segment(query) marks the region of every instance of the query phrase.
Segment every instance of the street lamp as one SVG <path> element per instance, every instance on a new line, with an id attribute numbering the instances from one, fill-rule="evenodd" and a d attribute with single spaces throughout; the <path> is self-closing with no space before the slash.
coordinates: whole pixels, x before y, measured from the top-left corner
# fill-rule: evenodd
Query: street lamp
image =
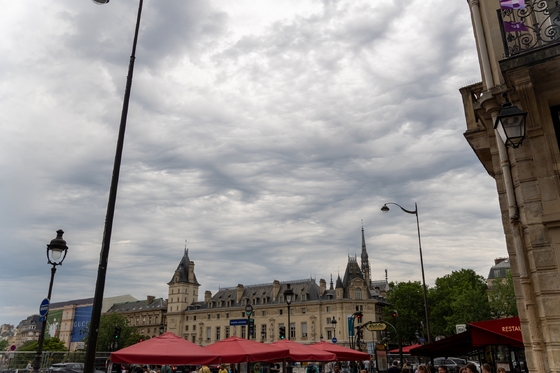
<path id="1" fill-rule="evenodd" d="M 498 133 L 506 146 L 511 146 L 514 148 L 518 148 L 521 144 L 525 136 L 526 126 L 526 117 L 528 113 L 521 110 L 509 101 L 505 92 L 504 95 L 505 102 L 502 106 L 500 112 L 495 121 L 494 128 Z"/>
<path id="2" fill-rule="evenodd" d="M 57 237 L 50 242 L 47 246 L 47 254 L 48 264 L 52 264 L 51 275 L 47 298 L 50 302 L 52 291 L 54 278 L 56 271 L 56 266 L 61 265 L 66 256 L 68 248 L 65 241 L 62 237 L 64 233 L 60 228 L 57 232 Z M 47 321 L 48 309 L 46 313 L 43 317 L 45 319 L 42 321 L 41 332 L 38 341 L 38 346 L 36 355 L 34 360 L 33 369 L 34 373 L 39 372 L 41 365 L 43 345 Z"/>
<path id="3" fill-rule="evenodd" d="M 128 70 L 119 130 L 110 189 L 102 243 L 95 291 L 89 328 L 84 366 L 84 373 L 93 373 L 102 307 L 107 267 L 116 201 L 121 162 L 124 144 L 124 139 L 132 82 L 134 67 L 136 48 L 143 3 L 143 0 L 139 0 L 138 10 L 136 24 Z M 110 0 L 92 0 L 97 4 L 106 4 Z"/>
<path id="4" fill-rule="evenodd" d="M 293 300 L 294 291 L 291 288 L 291 284 L 287 284 L 287 287 L 283 294 L 284 294 L 285 301 L 287 305 L 288 309 L 288 340 L 291 340 L 291 333 L 290 314 L 290 307 Z"/>
<path id="5" fill-rule="evenodd" d="M 165 327 L 162 323 L 159 327 L 159 333 L 160 335 L 163 334 L 163 333 L 165 329 Z"/>
<path id="6" fill-rule="evenodd" d="M 251 339 L 251 327 L 252 329 L 251 322 L 251 316 L 253 312 L 253 308 L 252 305 L 248 304 L 245 308 L 245 312 L 247 316 L 247 339 Z"/>
<path id="7" fill-rule="evenodd" d="M 428 343 L 431 343 L 431 336 L 429 320 L 429 315 L 427 297 L 427 289 L 425 281 L 425 277 L 423 261 L 419 223 L 418 212 L 417 204 L 415 203 L 415 211 L 408 210 L 396 203 L 390 202 L 385 203 L 381 209 L 381 211 L 385 213 L 391 209 L 386 205 L 392 204 L 397 206 L 401 208 L 401 210 L 407 213 L 416 215 L 417 228 L 419 247 L 420 260 L 421 268 L 423 289 L 424 305 L 426 323 Z"/>
<path id="8" fill-rule="evenodd" d="M 334 330 L 333 333 L 333 338 L 336 338 L 336 330 L 337 322 L 336 317 L 333 317 L 331 320 L 331 324 Z"/>

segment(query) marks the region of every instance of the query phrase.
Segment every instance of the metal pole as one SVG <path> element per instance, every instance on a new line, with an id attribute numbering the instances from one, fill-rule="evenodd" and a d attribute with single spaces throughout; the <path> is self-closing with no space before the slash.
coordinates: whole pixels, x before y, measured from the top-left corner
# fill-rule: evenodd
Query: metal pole
<path id="1" fill-rule="evenodd" d="M 88 337 L 84 368 L 84 373 L 93 373 L 103 299 L 107 267 L 116 201 L 122 155 L 124 144 L 124 139 L 133 75 L 136 49 L 143 2 L 143 0 L 139 0 L 138 12 L 131 54 L 125 91 L 116 151 L 106 216 L 97 278 Z"/>
<path id="2" fill-rule="evenodd" d="M 291 332 L 290 315 L 290 303 L 288 303 L 288 340 L 291 340 Z"/>
<path id="3" fill-rule="evenodd" d="M 417 204 L 415 202 L 415 212 L 417 223 L 418 240 L 419 244 L 419 250 L 421 267 L 423 287 L 424 304 L 426 323 L 428 343 L 431 343 L 431 333 L 429 319 L 429 314 L 427 296 L 427 289 L 425 280 L 425 276 L 422 251 L 421 240 L 418 212 Z"/>
<path id="4" fill-rule="evenodd" d="M 38 341 L 38 346 L 36 355 L 34 360 L 33 371 L 34 373 L 38 373 L 40 371 L 41 365 L 42 356 L 44 339 L 46 328 L 48 312 L 45 316 L 45 320 L 42 322 L 41 331 Z M 51 269 L 51 275 L 47 298 L 48 298 L 50 302 L 52 291 L 55 273 L 56 273 L 56 265 L 53 265 Z"/>

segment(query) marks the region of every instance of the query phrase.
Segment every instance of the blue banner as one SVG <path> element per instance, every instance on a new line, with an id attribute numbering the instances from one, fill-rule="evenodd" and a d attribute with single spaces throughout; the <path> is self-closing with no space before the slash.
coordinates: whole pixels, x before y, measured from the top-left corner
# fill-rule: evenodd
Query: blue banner
<path id="1" fill-rule="evenodd" d="M 74 320 L 71 337 L 71 342 L 82 342 L 86 338 L 89 324 L 90 324 L 92 311 L 92 306 L 88 306 L 84 307 L 77 307 L 75 310 Z"/>

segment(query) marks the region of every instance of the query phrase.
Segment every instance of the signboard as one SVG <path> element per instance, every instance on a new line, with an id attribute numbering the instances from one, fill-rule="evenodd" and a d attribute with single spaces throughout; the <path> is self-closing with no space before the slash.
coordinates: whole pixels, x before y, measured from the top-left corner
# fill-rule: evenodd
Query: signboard
<path id="1" fill-rule="evenodd" d="M 48 337 L 52 338 L 53 337 L 59 337 L 60 335 L 61 322 L 63 310 L 61 309 L 59 310 L 53 310 L 48 313 L 46 330 Z"/>
<path id="2" fill-rule="evenodd" d="M 48 298 L 45 298 L 41 303 L 39 309 L 39 315 L 42 317 L 47 315 L 49 308 L 49 303 L 50 303 Z"/>
<path id="3" fill-rule="evenodd" d="M 248 324 L 248 320 L 246 319 L 231 319 L 229 323 L 230 326 L 242 325 L 246 325 Z"/>
<path id="4" fill-rule="evenodd" d="M 332 343 L 335 344 L 337 343 L 337 338 L 332 338 Z"/>
<path id="5" fill-rule="evenodd" d="M 88 331 L 89 324 L 91 320 L 92 306 L 86 306 L 84 307 L 78 307 L 75 309 L 74 322 L 72 326 L 71 338 L 71 342 L 82 342 L 86 338 Z"/>
<path id="6" fill-rule="evenodd" d="M 366 329 L 370 331 L 381 331 L 386 329 L 387 327 L 385 323 L 381 322 L 371 322 L 367 324 L 366 325 Z"/>
<path id="7" fill-rule="evenodd" d="M 456 334 L 459 334 L 466 331 L 466 324 L 456 324 Z"/>
<path id="8" fill-rule="evenodd" d="M 11 345 L 10 348 L 11 352 L 12 351 L 16 350 L 16 345 Z"/>

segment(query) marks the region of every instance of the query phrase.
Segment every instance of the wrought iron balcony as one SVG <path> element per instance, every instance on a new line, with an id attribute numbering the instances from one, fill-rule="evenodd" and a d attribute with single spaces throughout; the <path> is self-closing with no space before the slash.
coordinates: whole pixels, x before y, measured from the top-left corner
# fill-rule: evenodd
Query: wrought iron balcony
<path id="1" fill-rule="evenodd" d="M 499 9 L 497 12 L 500 23 L 506 58 L 528 52 L 533 50 L 547 47 L 548 45 L 560 43 L 560 7 L 559 0 L 525 0 L 525 9 Z"/>

